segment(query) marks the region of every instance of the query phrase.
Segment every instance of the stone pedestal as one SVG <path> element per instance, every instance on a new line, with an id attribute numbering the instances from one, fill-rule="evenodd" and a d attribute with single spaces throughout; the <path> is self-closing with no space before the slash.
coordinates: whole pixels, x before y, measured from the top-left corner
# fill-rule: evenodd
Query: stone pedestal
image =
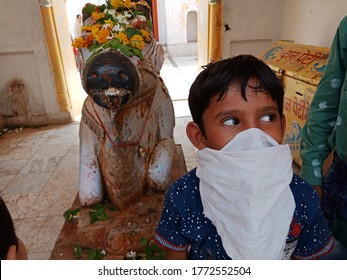
<path id="1" fill-rule="evenodd" d="M 75 259 L 74 254 L 74 248 L 76 244 L 83 248 L 105 250 L 106 254 L 104 259 L 122 259 L 126 256 L 127 252 L 134 251 L 138 254 L 142 254 L 143 250 L 140 241 L 143 237 L 149 241 L 153 239 L 160 217 L 163 207 L 165 192 L 153 192 L 153 193 L 142 196 L 134 203 L 127 208 L 121 211 L 118 210 L 112 211 L 108 209 L 109 205 L 105 204 L 105 212 L 109 217 L 109 219 L 90 224 L 89 211 L 93 211 L 92 207 L 82 207 L 79 218 L 69 222 L 65 222 L 49 259 L 59 259 L 63 260 L 70 259 Z M 183 153 L 180 145 L 176 145 L 177 149 L 174 159 L 175 165 L 171 183 L 187 172 L 186 168 Z M 71 208 L 72 210 L 80 207 L 79 201 L 77 196 Z"/>

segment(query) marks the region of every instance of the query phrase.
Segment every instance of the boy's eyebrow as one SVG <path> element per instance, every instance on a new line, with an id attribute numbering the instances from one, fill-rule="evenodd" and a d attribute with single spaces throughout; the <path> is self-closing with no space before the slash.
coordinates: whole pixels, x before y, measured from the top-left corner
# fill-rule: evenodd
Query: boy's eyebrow
<path id="1" fill-rule="evenodd" d="M 235 110 L 231 109 L 233 110 L 225 110 L 220 112 L 215 116 L 216 118 L 221 117 L 233 115 L 235 115 L 241 112 L 240 110 Z M 267 106 L 259 108 L 258 111 L 262 112 L 277 111 L 278 111 L 278 107 L 274 105 L 270 105 L 272 106 Z"/>
<path id="2" fill-rule="evenodd" d="M 262 111 L 274 111 L 272 110 L 278 111 L 279 110 L 277 106 L 273 105 L 269 106 L 266 106 L 259 109 Z"/>
<path id="3" fill-rule="evenodd" d="M 241 111 L 239 110 L 226 110 L 222 111 L 215 115 L 215 118 L 223 117 L 226 116 L 235 115 L 239 113 Z"/>

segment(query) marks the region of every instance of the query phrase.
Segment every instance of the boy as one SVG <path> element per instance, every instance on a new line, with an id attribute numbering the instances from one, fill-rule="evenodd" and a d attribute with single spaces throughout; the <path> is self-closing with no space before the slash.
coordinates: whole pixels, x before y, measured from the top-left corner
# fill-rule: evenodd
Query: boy
<path id="1" fill-rule="evenodd" d="M 0 197 L 0 260 L 25 260 L 28 258 L 26 249 L 24 243 L 16 236 L 15 229 L 11 215 L 2 197 Z"/>
<path id="2" fill-rule="evenodd" d="M 276 76 L 266 64 L 251 55 L 241 55 L 206 65 L 192 85 L 189 94 L 189 105 L 193 121 L 187 124 L 186 133 L 191 142 L 198 150 L 198 167 L 189 172 L 170 186 L 165 201 L 162 215 L 155 238 L 156 242 L 167 251 L 167 259 L 315 259 L 329 253 L 333 246 L 331 236 L 320 207 L 320 201 L 315 191 L 299 177 L 293 174 L 291 153 L 288 145 L 281 145 L 285 129 L 285 119 L 283 113 L 283 103 L 284 91 Z"/>

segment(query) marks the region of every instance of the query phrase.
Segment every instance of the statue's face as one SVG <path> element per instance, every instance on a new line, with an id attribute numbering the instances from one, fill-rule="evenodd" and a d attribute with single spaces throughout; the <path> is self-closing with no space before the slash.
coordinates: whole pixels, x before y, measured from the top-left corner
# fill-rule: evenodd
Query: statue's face
<path id="1" fill-rule="evenodd" d="M 139 82 L 139 78 L 135 67 L 129 59 L 116 52 L 106 52 L 97 55 L 87 64 L 83 72 L 83 81 L 84 87 L 87 92 L 93 99 L 96 104 L 107 109 L 117 109 L 123 107 L 134 95 L 137 90 Z"/>

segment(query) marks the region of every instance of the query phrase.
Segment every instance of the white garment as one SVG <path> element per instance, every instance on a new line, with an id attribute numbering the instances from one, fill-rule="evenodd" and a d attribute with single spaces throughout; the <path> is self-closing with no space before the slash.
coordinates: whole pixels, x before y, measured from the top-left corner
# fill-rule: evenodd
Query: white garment
<path id="1" fill-rule="evenodd" d="M 82 26 L 81 21 L 80 23 L 77 19 L 74 24 L 74 38 L 80 37 L 81 36 L 82 28 L 81 30 Z"/>
<path id="2" fill-rule="evenodd" d="M 200 192 L 205 216 L 211 220 L 222 240 L 223 246 L 229 256 L 233 259 L 247 260 L 258 259 L 282 259 L 283 251 L 295 208 L 294 198 L 289 186 L 293 176 L 292 165 L 292 157 L 288 145 L 280 145 L 271 137 L 259 129 L 252 128 L 240 133 L 219 151 L 207 148 L 198 151 L 198 160 L 197 175 L 200 179 Z"/>

